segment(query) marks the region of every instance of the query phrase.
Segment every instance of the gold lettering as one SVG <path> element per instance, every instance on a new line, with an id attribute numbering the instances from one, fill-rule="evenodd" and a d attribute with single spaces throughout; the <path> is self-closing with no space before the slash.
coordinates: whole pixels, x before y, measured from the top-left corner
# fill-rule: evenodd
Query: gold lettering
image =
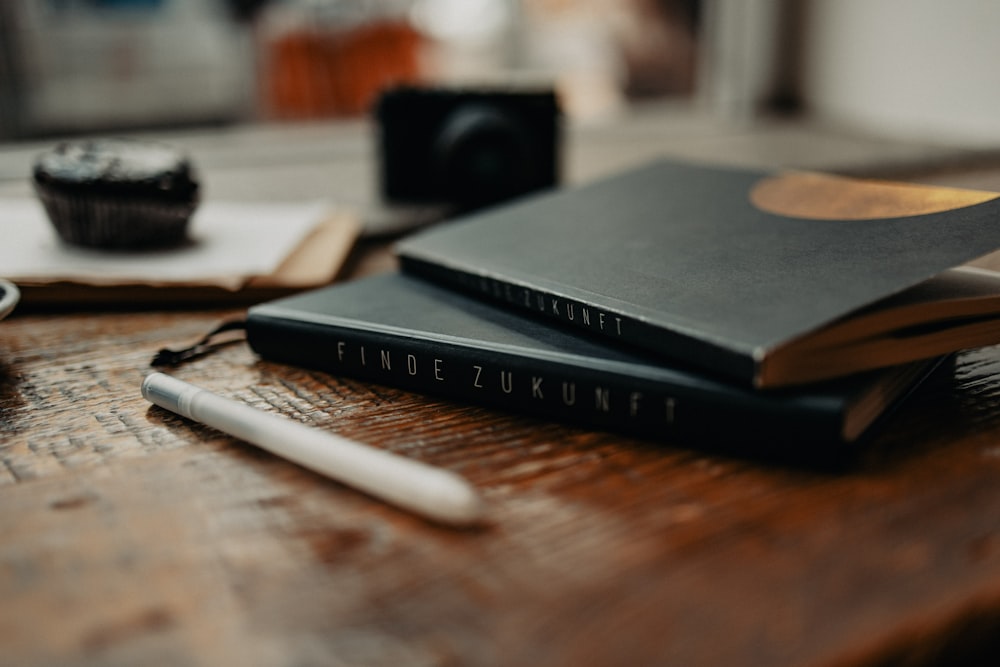
<path id="1" fill-rule="evenodd" d="M 643 394 L 635 391 L 630 393 L 629 402 L 629 411 L 631 417 L 635 417 L 638 415 L 640 399 L 641 401 Z"/>
<path id="2" fill-rule="evenodd" d="M 601 387 L 595 387 L 595 408 L 604 412 L 610 412 L 610 391 Z"/>
<path id="3" fill-rule="evenodd" d="M 571 406 L 575 404 L 575 383 L 562 382 L 562 396 L 564 404 L 568 406 Z"/>

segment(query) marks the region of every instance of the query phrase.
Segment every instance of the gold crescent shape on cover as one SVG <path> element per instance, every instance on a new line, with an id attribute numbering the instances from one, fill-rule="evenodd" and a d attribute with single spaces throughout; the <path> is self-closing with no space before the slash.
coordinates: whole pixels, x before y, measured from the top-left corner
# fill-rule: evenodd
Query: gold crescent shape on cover
<path id="1" fill-rule="evenodd" d="M 881 219 L 921 215 L 946 211 L 981 203 L 999 197 L 1000 193 L 983 191 L 859 179 L 811 172 L 788 172 L 762 179 L 751 189 L 750 200 L 755 207 L 766 212 L 793 218 L 820 220 L 852 220 Z"/>

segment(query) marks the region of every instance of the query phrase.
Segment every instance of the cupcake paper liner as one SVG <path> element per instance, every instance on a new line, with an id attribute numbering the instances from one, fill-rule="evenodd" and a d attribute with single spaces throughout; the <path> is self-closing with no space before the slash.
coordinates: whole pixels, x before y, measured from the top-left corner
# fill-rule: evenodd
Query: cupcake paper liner
<path id="1" fill-rule="evenodd" d="M 188 223 L 198 202 L 163 202 L 105 197 L 97 195 L 76 195 L 53 192 L 36 183 L 36 191 L 58 235 L 67 243 L 98 248 L 134 249 L 178 244 L 186 238 Z"/>

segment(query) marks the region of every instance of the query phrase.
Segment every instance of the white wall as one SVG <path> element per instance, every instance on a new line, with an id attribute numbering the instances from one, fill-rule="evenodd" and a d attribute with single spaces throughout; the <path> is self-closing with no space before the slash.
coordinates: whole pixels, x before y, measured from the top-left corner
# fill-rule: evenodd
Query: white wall
<path id="1" fill-rule="evenodd" d="M 809 0 L 802 39 L 801 91 L 808 110 L 822 118 L 890 136 L 977 147 L 1000 146 L 1000 1 L 988 0 Z"/>

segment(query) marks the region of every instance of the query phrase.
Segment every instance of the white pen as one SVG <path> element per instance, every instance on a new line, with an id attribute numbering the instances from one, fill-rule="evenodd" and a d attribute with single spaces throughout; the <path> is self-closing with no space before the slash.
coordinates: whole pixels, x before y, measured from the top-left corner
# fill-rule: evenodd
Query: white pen
<path id="1" fill-rule="evenodd" d="M 456 525 L 472 524 L 482 518 L 484 509 L 480 496 L 468 482 L 454 473 L 340 437 L 334 434 L 256 409 L 242 403 L 221 397 L 165 374 L 156 372 L 144 377 L 141 388 L 143 397 L 156 405 L 224 432 L 395 505 L 440 522 Z"/>

